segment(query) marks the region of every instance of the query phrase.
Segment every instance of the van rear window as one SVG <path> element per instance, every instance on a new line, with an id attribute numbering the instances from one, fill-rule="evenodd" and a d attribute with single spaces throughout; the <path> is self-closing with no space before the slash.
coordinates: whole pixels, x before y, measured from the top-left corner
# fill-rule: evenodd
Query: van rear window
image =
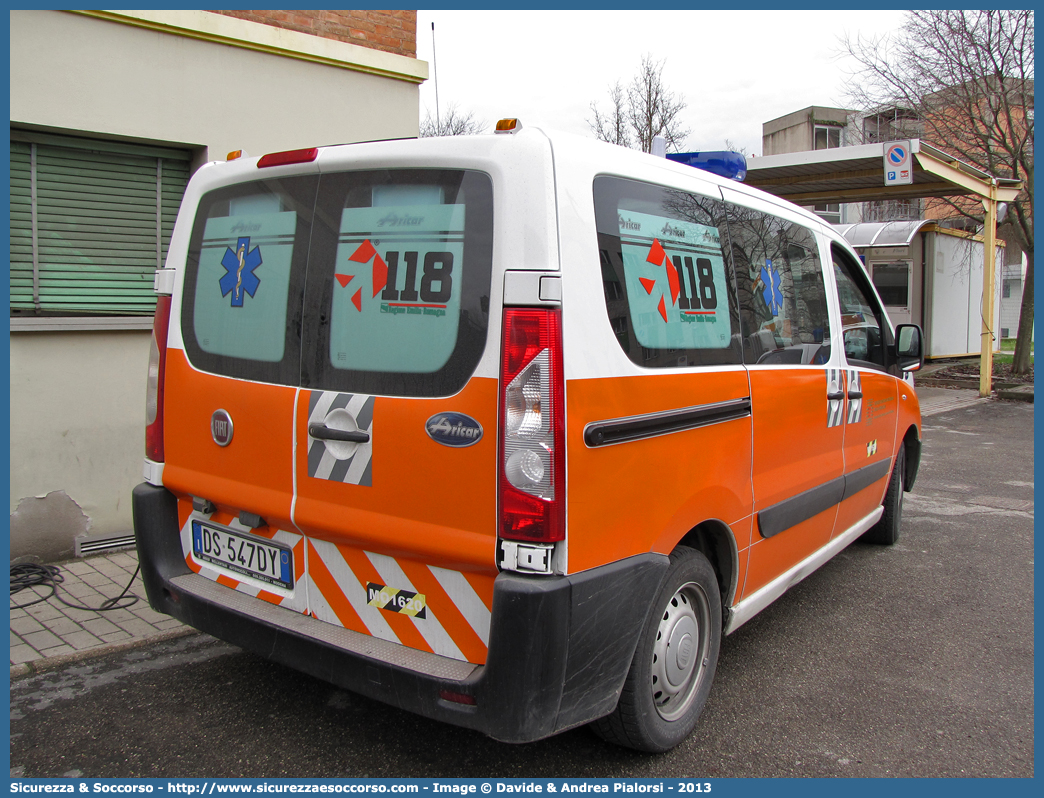
<path id="1" fill-rule="evenodd" d="M 193 299 L 195 336 L 203 350 L 211 353 L 265 361 L 281 361 L 284 354 L 288 291 L 297 215 L 292 211 L 279 211 L 277 202 L 274 212 L 264 213 L 234 209 L 229 216 L 207 219 L 204 229 L 198 278 Z M 259 291 L 263 276 L 266 290 Z"/>
<path id="2" fill-rule="evenodd" d="M 461 293 L 465 205 L 425 204 L 400 204 L 343 210 L 336 259 L 331 318 L 329 365 L 335 369 L 419 373 L 433 372 L 445 366 L 456 345 Z"/>
<path id="3" fill-rule="evenodd" d="M 486 343 L 492 266 L 493 190 L 488 174 L 465 170 L 427 169 L 386 169 L 254 181 L 210 192 L 201 199 L 190 243 L 182 308 L 182 331 L 190 361 L 201 369 L 237 378 L 345 392 L 401 396 L 446 396 L 463 388 L 477 365 Z"/>
<path id="4" fill-rule="evenodd" d="M 200 202 L 189 248 L 182 309 L 182 331 L 190 361 L 204 370 L 259 381 L 294 384 L 299 376 L 300 332 L 300 309 L 311 218 L 316 188 L 314 177 L 250 182 L 207 193 Z"/>
<path id="5" fill-rule="evenodd" d="M 400 396 L 446 396 L 460 390 L 471 376 L 486 344 L 492 261 L 492 183 L 487 174 L 464 170 L 411 169 L 362 171 L 324 176 L 320 187 L 309 264 L 304 308 L 302 385 L 325 390 Z"/>

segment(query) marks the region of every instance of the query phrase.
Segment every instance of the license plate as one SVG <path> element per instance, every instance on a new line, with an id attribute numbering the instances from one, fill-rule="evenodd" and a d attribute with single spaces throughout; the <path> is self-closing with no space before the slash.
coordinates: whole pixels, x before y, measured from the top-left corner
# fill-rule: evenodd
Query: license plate
<path id="1" fill-rule="evenodd" d="M 292 551 L 260 539 L 239 534 L 230 530 L 193 521 L 193 553 L 196 559 L 205 561 L 266 583 L 289 589 L 293 588 L 293 568 Z"/>

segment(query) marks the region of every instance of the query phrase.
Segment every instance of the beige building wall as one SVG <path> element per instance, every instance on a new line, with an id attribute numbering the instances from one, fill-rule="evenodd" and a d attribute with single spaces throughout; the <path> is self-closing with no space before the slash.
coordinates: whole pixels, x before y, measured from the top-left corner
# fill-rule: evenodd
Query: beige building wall
<path id="1" fill-rule="evenodd" d="M 76 534 L 121 535 L 131 531 L 130 502 L 132 488 L 141 481 L 144 452 L 145 382 L 151 332 L 132 331 L 58 332 L 11 332 L 11 400 L 10 459 L 12 558 L 34 554 L 46 560 L 72 555 Z"/>
<path id="2" fill-rule="evenodd" d="M 100 135 L 204 147 L 204 160 L 223 159 L 230 150 L 242 149 L 253 155 L 301 147 L 418 135 L 419 83 L 427 77 L 427 64 L 412 58 L 203 11 L 108 12 L 111 19 L 63 11 L 11 11 L 11 124 L 17 126 L 91 132 Z"/>
<path id="3" fill-rule="evenodd" d="M 309 146 L 418 135 L 419 83 L 427 78 L 427 64 L 414 58 L 315 35 L 202 11 L 71 12 L 61 11 L 11 11 L 11 127 L 182 147 L 196 151 L 193 167 L 241 148 L 251 155 Z M 104 537 L 131 533 L 131 490 L 143 479 L 145 386 L 151 319 L 80 320 L 11 319 L 11 556 L 53 561 L 72 556 L 77 536 Z"/>
<path id="4" fill-rule="evenodd" d="M 809 151 L 814 150 L 814 130 L 817 125 L 842 128 L 846 126 L 851 112 L 843 109 L 811 106 L 770 121 L 763 124 L 763 156 Z"/>

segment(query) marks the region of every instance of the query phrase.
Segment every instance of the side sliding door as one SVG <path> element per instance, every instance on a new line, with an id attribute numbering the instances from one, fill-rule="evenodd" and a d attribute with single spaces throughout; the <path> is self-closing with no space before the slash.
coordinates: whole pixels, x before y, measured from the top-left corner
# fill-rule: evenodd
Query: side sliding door
<path id="1" fill-rule="evenodd" d="M 763 200 L 724 189 L 730 248 L 737 276 L 744 358 L 749 373 L 753 433 L 752 472 L 755 518 L 747 577 L 742 597 L 748 597 L 828 543 L 834 528 L 838 506 L 843 494 L 843 382 L 841 352 L 832 344 L 833 336 L 818 238 L 795 214 L 788 218 L 788 211 Z"/>

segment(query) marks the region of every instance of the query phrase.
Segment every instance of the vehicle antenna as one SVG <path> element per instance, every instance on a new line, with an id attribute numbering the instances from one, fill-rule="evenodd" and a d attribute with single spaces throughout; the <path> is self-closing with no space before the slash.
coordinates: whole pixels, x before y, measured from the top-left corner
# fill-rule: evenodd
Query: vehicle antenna
<path id="1" fill-rule="evenodd" d="M 435 51 L 435 27 L 434 22 L 431 22 L 433 49 L 433 57 L 432 61 L 434 76 L 434 80 L 436 100 L 436 114 L 437 130 L 440 135 L 441 133 L 441 124 L 439 112 L 438 90 L 437 77 L 437 71 Z"/>

